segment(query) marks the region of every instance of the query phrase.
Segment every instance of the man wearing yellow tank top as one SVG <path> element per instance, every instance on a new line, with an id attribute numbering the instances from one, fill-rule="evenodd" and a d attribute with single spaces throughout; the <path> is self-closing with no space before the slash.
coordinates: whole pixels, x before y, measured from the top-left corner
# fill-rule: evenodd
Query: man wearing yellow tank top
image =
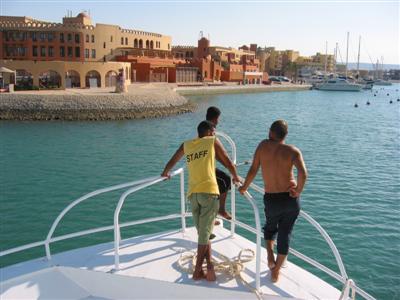
<path id="1" fill-rule="evenodd" d="M 211 244 L 209 239 L 219 207 L 219 192 L 215 170 L 215 157 L 230 171 L 234 182 L 239 182 L 239 178 L 237 174 L 235 165 L 230 160 L 223 146 L 215 137 L 215 127 L 210 121 L 203 121 L 197 126 L 198 138 L 191 140 L 185 141 L 177 150 L 166 165 L 161 175 L 165 177 L 169 177 L 169 172 L 178 161 L 184 156 L 187 164 L 189 177 L 188 198 L 191 202 L 193 218 L 198 234 L 198 248 L 196 265 L 193 275 L 193 280 L 199 280 L 204 278 L 211 282 L 216 280 L 214 268 L 211 259 Z M 202 269 L 202 265 L 205 258 L 207 265 L 207 274 Z"/>

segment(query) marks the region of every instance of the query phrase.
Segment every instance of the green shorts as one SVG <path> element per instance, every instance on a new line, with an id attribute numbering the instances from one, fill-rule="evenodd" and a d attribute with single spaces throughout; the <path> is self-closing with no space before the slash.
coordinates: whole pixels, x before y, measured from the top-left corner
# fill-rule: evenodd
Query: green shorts
<path id="1" fill-rule="evenodd" d="M 209 241 L 209 237 L 212 232 L 214 224 L 215 219 L 217 215 L 219 207 L 219 196 L 215 194 L 201 193 L 193 193 L 187 198 L 190 200 L 192 208 L 192 212 L 194 223 L 197 229 L 198 235 L 198 245 L 206 245 Z"/>

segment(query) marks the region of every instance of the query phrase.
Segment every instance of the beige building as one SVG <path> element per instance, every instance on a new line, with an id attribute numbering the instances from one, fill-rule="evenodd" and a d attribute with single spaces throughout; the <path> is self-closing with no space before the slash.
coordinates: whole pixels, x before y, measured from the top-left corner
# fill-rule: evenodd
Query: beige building
<path id="1" fill-rule="evenodd" d="M 315 54 L 317 55 L 311 56 L 313 62 L 323 66 L 323 69 L 321 70 L 325 70 L 325 63 L 327 72 L 332 72 L 334 71 L 335 63 L 334 55 L 329 55 L 331 54 L 326 55 L 318 52 Z"/>
<path id="2" fill-rule="evenodd" d="M 277 50 L 273 47 L 265 47 L 267 48 L 257 50 L 257 57 L 259 58 L 261 67 L 260 69 L 270 74 L 277 75 L 283 75 L 287 69 L 290 64 L 296 62 L 299 56 L 299 52 L 292 50 Z"/>
<path id="3" fill-rule="evenodd" d="M 17 83 L 20 78 L 29 78 L 26 82 L 33 82 L 34 86 L 48 88 L 50 81 L 52 87 L 64 88 L 69 87 L 92 87 L 96 85 L 102 87 L 115 85 L 117 74 L 121 73 L 128 84 L 134 76 L 130 62 L 115 61 L 118 56 L 125 55 L 130 51 L 156 52 L 170 54 L 171 50 L 171 37 L 155 33 L 130 29 L 124 29 L 116 25 L 102 24 L 93 24 L 89 15 L 81 13 L 76 16 L 64 16 L 62 23 L 54 23 L 42 21 L 27 17 L 0 16 L 0 65 L 17 71 Z"/>

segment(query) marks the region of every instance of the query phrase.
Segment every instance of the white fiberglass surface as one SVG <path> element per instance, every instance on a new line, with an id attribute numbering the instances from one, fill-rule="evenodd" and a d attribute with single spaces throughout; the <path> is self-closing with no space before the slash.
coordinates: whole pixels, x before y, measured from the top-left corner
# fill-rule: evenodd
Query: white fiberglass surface
<path id="1" fill-rule="evenodd" d="M 181 269 L 178 264 L 179 257 L 189 251 L 195 251 L 197 246 L 197 236 L 195 228 L 188 228 L 184 234 L 178 231 L 164 233 L 127 239 L 121 242 L 120 253 L 120 270 L 108 276 L 118 275 L 155 280 L 159 281 L 214 289 L 228 292 L 233 291 L 247 293 L 253 297 L 254 295 L 244 283 L 236 277 L 228 274 L 217 273 L 217 282 L 193 281 L 191 275 Z M 339 299 L 340 291 L 308 272 L 289 262 L 282 272 L 279 282 L 274 284 L 270 280 L 270 275 L 266 263 L 266 252 L 263 248 L 261 255 L 262 259 L 261 272 L 261 289 L 265 300 L 277 297 L 307 299 Z M 114 243 L 107 243 L 61 253 L 54 255 L 50 265 L 45 259 L 39 259 L 15 265 L 2 269 L 2 282 L 32 272 L 47 268 L 51 265 L 68 267 L 111 273 L 114 267 Z M 242 249 L 251 249 L 255 251 L 255 244 L 239 235 L 232 238 L 229 230 L 217 225 L 214 229 L 216 237 L 212 242 L 213 256 L 218 258 L 218 254 L 224 255 L 233 261 Z M 245 264 L 242 273 L 243 280 L 254 287 L 255 267 L 255 259 Z M 186 297 L 188 298 L 197 296 L 193 294 Z"/>

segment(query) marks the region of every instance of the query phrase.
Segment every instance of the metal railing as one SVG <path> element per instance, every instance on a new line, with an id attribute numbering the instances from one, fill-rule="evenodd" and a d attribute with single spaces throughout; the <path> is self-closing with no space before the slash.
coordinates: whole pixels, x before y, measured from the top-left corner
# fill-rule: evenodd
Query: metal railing
<path id="1" fill-rule="evenodd" d="M 57 217 L 53 223 L 45 240 L 17 247 L 0 252 L 0 257 L 45 245 L 47 259 L 51 261 L 51 257 L 50 244 L 56 242 L 77 237 L 110 230 L 114 230 L 115 265 L 114 270 L 119 270 L 119 248 L 121 239 L 120 232 L 120 228 L 164 220 L 181 219 L 181 229 L 183 233 L 186 228 L 186 222 L 185 218 L 192 214 L 186 213 L 185 206 L 184 173 L 183 167 L 171 173 L 171 178 L 180 174 L 180 190 L 181 210 L 179 214 L 175 214 L 145 219 L 119 224 L 119 215 L 125 200 L 130 194 L 156 184 L 165 180 L 165 177 L 157 176 L 100 189 L 89 193 L 77 199 L 67 206 Z M 55 237 L 53 237 L 54 232 L 64 215 L 74 207 L 80 203 L 97 195 L 126 188 L 129 188 L 121 196 L 114 212 L 114 224 L 112 225 L 77 232 Z M 327 267 L 291 248 L 290 253 L 310 264 L 329 275 L 343 284 L 340 300 L 349 298 L 351 292 L 353 300 L 356 293 L 368 300 L 374 300 L 376 299 L 361 289 L 348 277 L 341 257 L 334 243 L 326 232 L 313 218 L 303 211 L 300 211 L 300 215 L 304 218 L 313 226 L 317 229 L 328 244 L 334 255 L 341 274 L 338 274 Z M 236 207 L 235 190 L 233 187 L 231 191 L 232 220 L 228 220 L 231 224 L 231 237 L 235 235 L 235 225 L 256 234 L 256 264 L 255 289 L 260 292 L 261 245 L 261 228 L 259 211 L 256 202 L 250 193 L 246 192 L 244 196 L 250 203 L 253 209 L 256 225 L 256 229 L 236 219 Z M 232 161 L 236 164 L 236 146 L 232 139 L 224 133 L 218 132 L 217 135 L 225 139 L 230 145 L 232 149 Z M 264 194 L 264 189 L 252 183 L 250 187 L 259 193 Z"/>

